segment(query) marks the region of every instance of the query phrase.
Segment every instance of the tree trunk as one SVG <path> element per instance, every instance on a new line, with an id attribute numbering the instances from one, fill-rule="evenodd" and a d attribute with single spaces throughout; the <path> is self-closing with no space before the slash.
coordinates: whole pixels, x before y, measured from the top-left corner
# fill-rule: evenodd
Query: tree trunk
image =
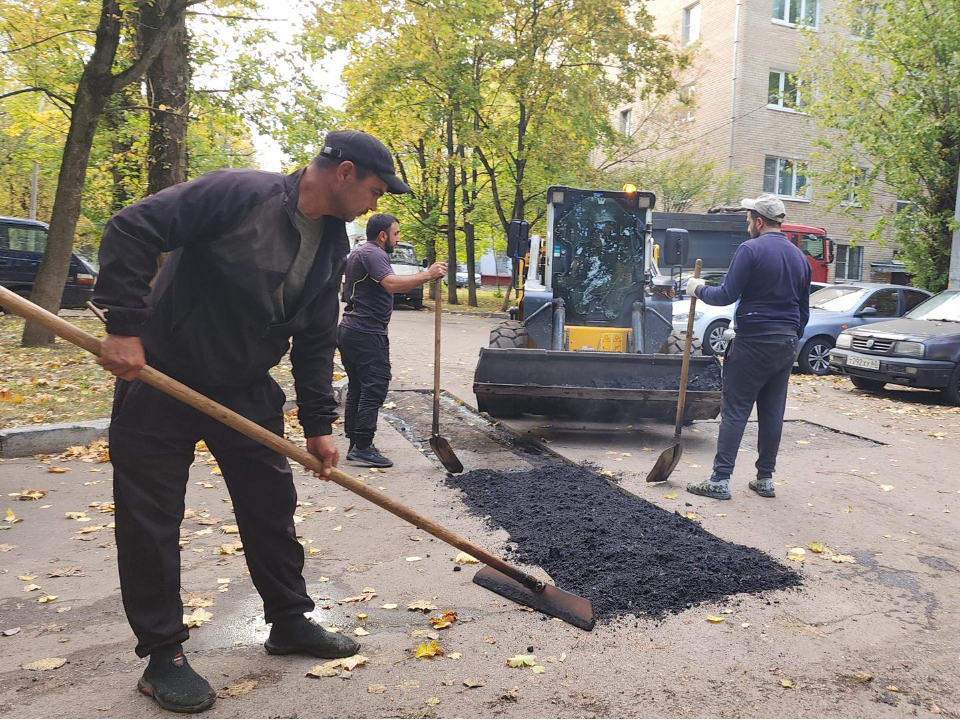
<path id="1" fill-rule="evenodd" d="M 148 159 L 148 178 L 147 195 L 153 194 L 187 179 L 186 146 L 187 119 L 189 114 L 188 91 L 191 77 L 190 66 L 190 47 L 185 18 L 182 14 L 167 36 L 164 46 L 147 72 L 147 100 L 151 108 Z M 155 41 L 160 19 L 170 4 L 169 0 L 157 0 L 141 7 L 137 41 L 140 51 Z"/>
<path id="2" fill-rule="evenodd" d="M 447 303 L 451 305 L 459 304 L 457 295 L 456 278 L 457 267 L 456 228 L 456 155 L 453 137 L 454 108 L 452 107 L 449 112 L 446 123 L 447 157 L 447 223 L 448 267 L 447 278 L 448 296 Z"/>
<path id="3" fill-rule="evenodd" d="M 475 278 L 475 228 L 470 219 L 474 204 L 476 193 L 477 174 L 475 168 L 473 172 L 473 187 L 468 186 L 467 177 L 464 145 L 459 146 L 459 155 L 461 167 L 461 189 L 463 200 L 463 226 L 465 246 L 467 275 L 468 305 L 474 308 L 478 306 Z"/>
<path id="4" fill-rule="evenodd" d="M 108 100 L 114 91 L 111 71 L 120 38 L 120 11 L 116 0 L 104 0 L 93 53 L 82 74 L 76 92 L 59 174 L 46 248 L 31 295 L 31 301 L 54 313 L 58 312 L 69 269 L 76 228 L 80 213 L 88 161 L 97 125 Z M 54 335 L 38 323 L 26 322 L 21 342 L 24 347 L 54 344 Z"/>
<path id="5" fill-rule="evenodd" d="M 122 11 L 118 0 L 102 0 L 94 49 L 84 67 L 76 91 L 58 179 L 46 249 L 30 299 L 50 312 L 58 312 L 68 273 L 76 228 L 81 209 L 87 165 L 95 133 L 109 97 L 141 77 L 156 57 L 172 29 L 172 25 L 181 17 L 192 0 L 168 0 L 169 6 L 159 22 L 153 43 L 143 47 L 134 63 L 117 74 L 112 72 L 121 36 Z M 23 346 L 49 345 L 54 342 L 54 335 L 37 323 L 26 322 L 21 342 Z"/>

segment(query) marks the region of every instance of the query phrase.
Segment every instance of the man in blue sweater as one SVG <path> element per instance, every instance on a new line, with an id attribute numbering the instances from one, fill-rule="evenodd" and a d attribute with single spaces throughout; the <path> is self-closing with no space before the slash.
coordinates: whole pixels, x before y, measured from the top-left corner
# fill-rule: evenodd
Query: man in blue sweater
<path id="1" fill-rule="evenodd" d="M 729 483 L 746 423 L 755 404 L 757 408 L 759 458 L 756 464 L 757 476 L 748 486 L 762 497 L 775 497 L 775 491 L 772 479 L 781 438 L 789 377 L 798 351 L 798 344 L 809 318 L 809 296 L 811 269 L 804 255 L 779 229 L 786 213 L 783 202 L 773 194 L 763 194 L 756 199 L 743 199 L 742 204 L 747 210 L 749 240 L 738 247 L 721 287 L 708 287 L 701 279 L 691 278 L 687 285 L 687 293 L 710 305 L 721 306 L 739 301 L 735 315 L 736 336 L 726 351 L 721 411 L 722 417 L 712 475 L 707 481 L 688 484 L 687 492 L 721 500 L 731 499 Z"/>

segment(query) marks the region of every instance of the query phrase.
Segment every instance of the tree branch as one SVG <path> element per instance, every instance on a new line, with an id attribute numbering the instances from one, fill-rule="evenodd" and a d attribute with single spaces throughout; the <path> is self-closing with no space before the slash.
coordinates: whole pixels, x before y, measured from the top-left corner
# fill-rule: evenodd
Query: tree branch
<path id="1" fill-rule="evenodd" d="M 216 13 L 193 11 L 189 11 L 185 14 L 192 16 L 207 16 L 219 19 L 264 22 L 283 22 L 286 20 L 282 18 L 264 18 L 235 15 L 225 15 Z"/>
<path id="2" fill-rule="evenodd" d="M 0 95 L 0 100 L 17 95 L 30 92 L 40 92 L 46 94 L 47 96 L 60 102 L 72 109 L 74 104 L 60 95 L 44 87 L 30 87 L 28 88 L 23 88 Z"/>
<path id="3" fill-rule="evenodd" d="M 140 56 L 131 66 L 117 74 L 113 75 L 113 93 L 118 92 L 129 84 L 143 75 L 159 54 L 167 38 L 169 32 L 187 8 L 202 3 L 206 0 L 171 0 L 169 6 L 158 24 L 157 31 L 152 41 L 142 52 Z"/>
<path id="4" fill-rule="evenodd" d="M 84 28 L 82 29 L 75 29 L 61 32 L 23 46 L 7 50 L 0 51 L 0 54 L 11 54 L 25 50 L 61 36 L 76 33 L 87 33 L 95 35 L 95 31 Z"/>

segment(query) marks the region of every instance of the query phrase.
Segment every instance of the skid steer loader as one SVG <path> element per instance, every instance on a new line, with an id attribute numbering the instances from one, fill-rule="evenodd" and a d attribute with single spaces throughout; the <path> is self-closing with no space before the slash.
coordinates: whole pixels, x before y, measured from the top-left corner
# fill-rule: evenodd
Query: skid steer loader
<path id="1" fill-rule="evenodd" d="M 513 260 L 517 301 L 510 318 L 492 330 L 489 347 L 481 349 L 473 383 L 479 410 L 495 417 L 513 417 L 524 413 L 598 420 L 654 418 L 674 419 L 676 413 L 683 340 L 672 329 L 672 304 L 675 288 L 670 276 L 659 274 L 659 262 L 675 267 L 686 262 L 687 230 L 667 230 L 661 257 L 651 237 L 654 194 L 626 187 L 621 191 L 552 187 L 547 190 L 546 237 L 530 236 L 527 222 L 513 220 L 508 237 L 508 254 Z M 714 419 L 720 412 L 721 368 L 715 357 L 702 355 L 698 342 L 694 345 L 683 419 Z"/>

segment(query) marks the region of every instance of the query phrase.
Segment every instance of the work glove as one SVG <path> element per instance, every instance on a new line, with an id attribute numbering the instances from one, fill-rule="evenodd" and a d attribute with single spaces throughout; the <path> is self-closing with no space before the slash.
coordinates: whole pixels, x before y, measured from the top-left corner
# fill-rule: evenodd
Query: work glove
<path id="1" fill-rule="evenodd" d="M 689 296 L 698 296 L 697 292 L 699 288 L 705 285 L 705 283 L 702 279 L 696 278 L 690 278 L 686 286 L 686 294 Z"/>

